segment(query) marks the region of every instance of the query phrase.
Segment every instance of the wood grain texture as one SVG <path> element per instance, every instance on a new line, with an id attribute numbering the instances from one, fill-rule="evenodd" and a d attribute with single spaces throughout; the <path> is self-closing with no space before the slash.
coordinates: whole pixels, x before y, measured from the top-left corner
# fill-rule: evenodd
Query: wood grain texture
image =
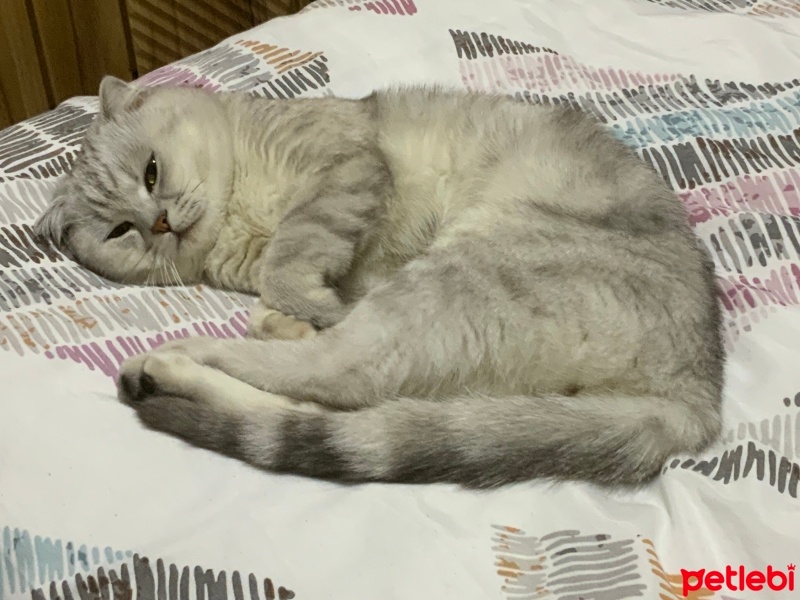
<path id="1" fill-rule="evenodd" d="M 50 104 L 56 104 L 66 99 L 85 92 L 82 82 L 78 51 L 74 34 L 72 18 L 69 0 L 30 0 L 35 20 L 35 25 L 38 30 L 38 38 L 40 45 L 40 55 L 43 59 L 42 75 L 49 92 Z"/>
<path id="2" fill-rule="evenodd" d="M 1 86 L 0 87 L 0 129 L 7 127 L 11 125 L 15 122 L 12 118 Z"/>
<path id="3" fill-rule="evenodd" d="M 253 14 L 254 20 L 254 24 L 259 24 L 276 17 L 289 15 L 297 12 L 309 4 L 311 0 L 251 0 Z"/>
<path id="4" fill-rule="evenodd" d="M 275 17 L 292 14 L 309 4 L 311 0 L 127 0 L 127 4 L 133 48 L 139 75 L 210 47 L 231 36 Z"/>
<path id="5" fill-rule="evenodd" d="M 119 0 L 69 0 L 80 66 L 82 89 L 86 92 L 96 93 L 103 75 L 113 75 L 129 81 L 137 71 L 127 47 L 126 25 L 123 19 L 123 9 Z"/>
<path id="6" fill-rule="evenodd" d="M 311 0 L 0 0 L 2 4 L 0 23 L 0 128 L 43 112 L 73 95 L 95 95 L 102 77 L 108 74 L 129 80 L 169 63 L 208 48 L 231 36 L 275 17 L 292 14 L 309 4 Z"/>
<path id="7" fill-rule="evenodd" d="M 49 108 L 49 103 L 36 43 L 37 37 L 25 0 L 3 0 L 2 18 L 0 18 L 0 92 L 2 93 L 4 110 L 11 121 L 15 122 L 45 111 Z"/>
<path id="8" fill-rule="evenodd" d="M 209 47 L 236 33 L 252 27 L 253 21 L 249 0 L 127 0 L 128 12 L 135 56 L 139 75 Z"/>

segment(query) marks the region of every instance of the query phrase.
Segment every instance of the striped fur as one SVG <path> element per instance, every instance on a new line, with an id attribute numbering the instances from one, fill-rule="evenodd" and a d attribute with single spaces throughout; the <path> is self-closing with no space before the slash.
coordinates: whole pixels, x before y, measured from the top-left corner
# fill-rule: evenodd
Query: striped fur
<path id="1" fill-rule="evenodd" d="M 131 359 L 121 368 L 120 395 L 148 426 L 266 469 L 340 481 L 450 482 L 483 488 L 538 478 L 590 481 L 606 485 L 637 485 L 655 478 L 670 455 L 704 450 L 719 434 L 723 363 L 713 266 L 690 230 L 678 201 L 658 176 L 596 123 L 574 111 L 525 105 L 505 98 L 422 89 L 379 92 L 361 100 L 332 99 L 279 101 L 167 88 L 147 92 L 109 81 L 101 91 L 103 118 L 88 134 L 85 153 L 38 227 L 92 268 L 115 279 L 151 277 L 157 260 L 169 260 L 184 281 L 205 280 L 217 286 L 261 295 L 246 340 L 187 339 Z M 164 176 L 151 192 L 144 191 L 140 173 L 155 154 Z M 98 234 L 126 217 L 137 226 L 118 240 L 104 241 Z M 173 232 L 148 234 L 147 229 L 161 210 L 167 210 Z M 145 256 L 145 267 L 128 267 Z"/>

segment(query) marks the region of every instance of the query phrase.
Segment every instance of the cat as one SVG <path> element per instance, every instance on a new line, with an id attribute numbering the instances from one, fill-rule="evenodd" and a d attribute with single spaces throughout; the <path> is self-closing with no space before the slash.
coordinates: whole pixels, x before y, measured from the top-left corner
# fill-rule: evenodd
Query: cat
<path id="1" fill-rule="evenodd" d="M 584 481 L 613 488 L 644 485 L 656 478 L 671 455 L 701 452 L 717 439 L 721 426 L 724 357 L 714 264 L 692 232 L 680 202 L 661 177 L 603 126 L 577 110 L 519 102 L 507 97 L 414 87 L 377 91 L 366 97 L 278 100 L 176 87 L 145 88 L 108 77 L 99 89 L 100 113 L 86 134 L 81 152 L 35 226 L 37 232 L 99 274 L 118 281 L 141 284 L 203 283 L 256 295 L 247 338 L 227 340 L 198 337 L 171 342 L 122 364 L 118 394 L 146 426 L 268 470 L 344 482 L 448 483 L 485 489 L 529 480 Z"/>

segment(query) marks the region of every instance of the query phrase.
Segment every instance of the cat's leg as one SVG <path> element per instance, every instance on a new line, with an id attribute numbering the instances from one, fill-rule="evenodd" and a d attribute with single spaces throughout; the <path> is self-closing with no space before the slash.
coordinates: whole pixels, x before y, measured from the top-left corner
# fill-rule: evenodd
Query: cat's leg
<path id="1" fill-rule="evenodd" d="M 212 404 L 221 409 L 242 412 L 268 407 L 318 413 L 325 410 L 320 404 L 299 401 L 257 389 L 218 370 L 201 365 L 190 358 L 184 353 L 165 351 L 138 355 L 125 363 L 120 374 L 120 399 L 127 404 L 135 405 L 145 398 L 157 395 L 183 398 L 189 402 Z M 131 373 L 137 374 L 132 378 Z"/>
<path id="2" fill-rule="evenodd" d="M 259 390 L 220 371 L 200 365 L 181 353 L 161 352 L 137 356 L 126 363 L 120 378 L 120 400 L 135 408 L 140 419 L 146 426 L 179 437 L 196 445 L 234 457 L 240 457 L 244 446 L 241 436 L 243 426 L 249 422 L 261 422 L 263 427 L 270 427 L 270 422 L 264 421 L 263 415 L 303 415 L 307 417 L 328 412 L 318 404 L 297 401 Z M 260 436 L 251 441 L 264 452 L 270 452 L 270 439 L 276 435 Z M 138 375 L 135 379 L 128 376 L 131 370 L 136 370 Z M 281 419 L 274 417 L 272 427 L 277 426 Z"/>
<path id="3" fill-rule="evenodd" d="M 510 299 L 481 269 L 472 268 L 461 259 L 459 251 L 419 260 L 401 271 L 387 284 L 370 292 L 340 324 L 311 338 L 294 341 L 222 340 L 198 337 L 172 342 L 164 346 L 165 350 L 183 352 L 197 362 L 220 370 L 259 389 L 344 410 L 361 408 L 381 403 L 398 395 L 437 396 L 472 385 L 479 378 L 475 373 L 497 371 L 498 375 L 487 375 L 488 379 L 517 376 L 512 370 L 520 360 L 520 344 L 530 348 L 531 359 L 538 352 L 531 338 L 537 334 L 531 311 Z M 525 378 L 535 379 L 534 366 L 524 366 Z M 135 378 L 135 370 L 128 373 Z"/>
<path id="4" fill-rule="evenodd" d="M 284 217 L 261 257 L 260 295 L 263 306 L 311 324 L 316 328 L 328 328 L 341 321 L 352 308 L 340 294 L 337 285 L 351 270 L 355 253 L 382 215 L 391 180 L 381 155 L 365 152 L 338 165 L 331 173 L 324 192 L 296 206 Z"/>
<path id="5" fill-rule="evenodd" d="M 294 390 L 292 393 L 273 392 L 302 401 L 317 402 L 332 409 L 352 410 L 379 403 L 395 395 L 395 385 L 391 384 L 392 373 L 379 374 L 388 364 L 381 365 L 377 357 L 384 352 L 375 352 L 369 357 L 353 348 L 347 349 L 348 342 L 328 331 L 310 339 L 265 341 L 252 339 L 220 339 L 202 336 L 173 341 L 144 355 L 178 354 L 206 369 L 223 373 L 255 389 L 271 392 L 278 389 Z M 148 389 L 149 384 L 142 385 L 139 381 L 155 375 L 143 373 L 144 363 L 136 357 L 124 363 L 119 385 L 121 396 L 127 397 L 132 390 Z M 155 387 L 161 388 L 156 378 Z"/>
<path id="6" fill-rule="evenodd" d="M 298 340 L 316 336 L 317 330 L 309 323 L 266 306 L 263 300 L 259 299 L 250 307 L 247 331 L 248 337 L 260 340 Z"/>
<path id="7" fill-rule="evenodd" d="M 599 278 L 590 271 L 546 270 L 527 284 L 519 276 L 521 265 L 492 256 L 491 267 L 478 262 L 493 249 L 485 245 L 467 262 L 469 248 L 426 258 L 408 266 L 388 284 L 369 293 L 339 325 L 311 339 L 296 341 L 219 340 L 196 338 L 175 342 L 153 353 L 184 353 L 204 374 L 214 368 L 268 393 L 259 409 L 247 402 L 240 404 L 221 390 L 198 395 L 200 402 L 161 393 L 161 379 L 173 377 L 171 373 L 147 372 L 147 358 L 124 366 L 121 392 L 148 426 L 267 469 L 351 481 L 455 482 L 483 487 L 538 477 L 586 480 L 609 485 L 645 483 L 657 475 L 669 455 L 703 450 L 720 430 L 720 358 L 705 350 L 695 318 L 699 310 L 688 288 L 666 318 L 660 315 L 665 289 L 624 288 L 611 271 Z M 273 394 L 342 409 L 312 415 L 287 402 L 273 403 Z M 574 398 L 569 382 L 587 385 Z M 681 335 L 681 343 L 674 348 L 670 336 Z M 563 388 L 553 385 L 566 375 Z"/>

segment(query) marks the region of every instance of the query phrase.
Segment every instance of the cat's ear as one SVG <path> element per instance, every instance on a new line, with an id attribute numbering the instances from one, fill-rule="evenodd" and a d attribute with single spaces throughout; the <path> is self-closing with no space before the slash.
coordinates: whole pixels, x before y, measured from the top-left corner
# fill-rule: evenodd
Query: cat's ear
<path id="1" fill-rule="evenodd" d="M 108 119 L 122 111 L 130 110 L 139 107 L 144 98 L 145 88 L 140 87 L 133 84 L 127 83 L 120 79 L 112 76 L 105 76 L 101 82 L 99 90 L 99 96 L 100 108 L 102 116 Z"/>
<path id="2" fill-rule="evenodd" d="M 45 210 L 36 221 L 33 226 L 33 230 L 36 235 L 45 240 L 50 242 L 58 248 L 63 249 L 66 239 L 70 223 L 69 217 L 68 219 L 70 198 L 65 192 L 64 186 L 58 185 L 55 191 L 54 198 Z"/>

